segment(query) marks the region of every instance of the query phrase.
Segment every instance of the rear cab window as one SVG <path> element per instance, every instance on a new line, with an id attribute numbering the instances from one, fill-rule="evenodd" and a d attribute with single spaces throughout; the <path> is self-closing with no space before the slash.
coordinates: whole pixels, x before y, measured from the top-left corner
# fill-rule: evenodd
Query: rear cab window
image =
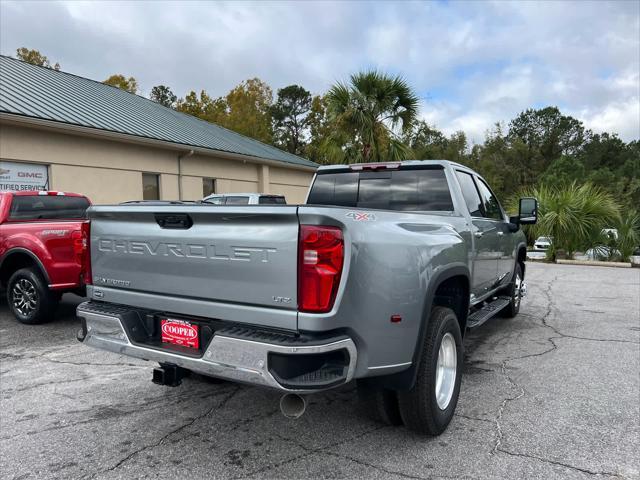
<path id="1" fill-rule="evenodd" d="M 225 205 L 245 205 L 249 204 L 249 197 L 245 196 L 229 196 L 225 198 Z"/>
<path id="2" fill-rule="evenodd" d="M 80 219 L 85 218 L 89 202 L 87 198 L 83 197 L 55 195 L 32 195 L 26 196 L 14 194 L 9 213 L 9 220 L 17 221 L 34 220 L 71 219 Z"/>
<path id="3" fill-rule="evenodd" d="M 203 203 L 205 203 L 217 205 L 222 205 L 226 202 L 224 202 L 225 198 L 223 197 L 213 197 L 211 198 L 210 198 L 203 200 Z"/>
<path id="4" fill-rule="evenodd" d="M 307 204 L 314 205 L 326 205 L 404 211 L 439 211 L 452 212 L 454 209 L 444 168 L 422 168 L 416 169 L 350 172 L 319 172 L 310 191 Z"/>
<path id="5" fill-rule="evenodd" d="M 260 196 L 259 200 L 259 204 L 286 204 L 285 198 L 282 196 Z"/>

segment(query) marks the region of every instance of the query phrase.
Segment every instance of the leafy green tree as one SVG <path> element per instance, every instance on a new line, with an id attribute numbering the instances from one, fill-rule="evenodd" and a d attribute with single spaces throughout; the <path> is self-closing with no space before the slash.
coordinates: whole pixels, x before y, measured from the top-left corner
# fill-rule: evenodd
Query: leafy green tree
<path id="1" fill-rule="evenodd" d="M 419 99 L 403 78 L 398 76 L 392 77 L 377 71 L 367 71 L 351 75 L 349 84 L 339 83 L 331 87 L 327 95 L 327 110 L 337 129 L 334 136 L 328 140 L 334 145 L 328 151 L 334 160 L 346 159 L 350 161 L 357 160 L 366 162 L 370 161 L 395 160 L 407 158 L 411 154 L 410 150 L 402 141 L 400 134 L 408 131 L 418 115 Z"/>
<path id="2" fill-rule="evenodd" d="M 615 242 L 615 248 L 620 252 L 622 261 L 628 261 L 630 256 L 632 256 L 634 252 L 640 245 L 640 214 L 635 210 L 627 210 L 621 217 L 618 223 L 615 225 L 619 236 Z"/>
<path id="3" fill-rule="evenodd" d="M 304 151 L 308 114 L 311 108 L 312 99 L 311 93 L 300 86 L 296 85 L 291 85 L 278 90 L 277 98 L 271 109 L 271 113 L 273 121 L 275 139 L 278 146 L 281 146 L 291 153 L 296 154 L 300 154 Z"/>
<path id="4" fill-rule="evenodd" d="M 412 150 L 414 159 L 446 159 L 445 154 L 448 145 L 448 141 L 446 137 L 442 132 L 431 126 L 426 122 L 422 120 L 414 123 L 410 131 L 406 132 L 404 136 L 404 143 L 408 145 Z"/>
<path id="5" fill-rule="evenodd" d="M 206 100 L 210 98 L 206 92 L 207 91 L 201 90 L 200 99 L 195 91 L 191 91 L 182 98 L 177 101 L 176 110 L 197 117 L 202 118 L 204 114 L 205 109 L 204 105 Z"/>
<path id="6" fill-rule="evenodd" d="M 229 92 L 225 97 L 212 98 L 202 89 L 199 98 L 196 92 L 192 91 L 183 98 L 179 99 L 176 106 L 177 110 L 216 124 L 252 138 L 271 144 L 273 139 L 271 116 L 272 91 L 267 84 L 255 78 L 244 81 Z"/>
<path id="7" fill-rule="evenodd" d="M 570 116 L 563 115 L 557 107 L 548 107 L 540 109 L 529 109 L 521 113 L 509 123 L 509 135 L 510 139 L 519 138 L 532 149 L 537 151 L 547 164 L 562 155 L 572 155 L 577 153 L 584 144 L 590 134 L 585 131 L 582 122 Z"/>
<path id="8" fill-rule="evenodd" d="M 173 93 L 169 87 L 164 85 L 159 85 L 152 87 L 150 95 L 150 99 L 155 102 L 170 108 L 174 108 L 177 100 L 177 96 Z"/>
<path id="9" fill-rule="evenodd" d="M 109 77 L 105 80 L 102 83 L 116 87 L 126 91 L 136 95 L 138 86 L 137 84 L 137 80 L 133 77 L 126 78 L 123 74 L 114 74 Z"/>
<path id="10" fill-rule="evenodd" d="M 586 143 L 581 151 L 577 156 L 585 166 L 588 181 L 600 186 L 618 197 L 621 203 L 629 207 L 635 207 L 640 204 L 640 143 L 636 140 L 627 144 L 614 134 L 604 133 L 593 135 Z"/>
<path id="11" fill-rule="evenodd" d="M 584 127 L 580 121 L 572 117 L 563 115 L 557 107 L 548 107 L 540 109 L 529 109 L 521 113 L 510 122 L 508 137 L 511 143 L 520 142 L 527 147 L 522 153 L 526 168 L 522 168 L 515 172 L 522 185 L 530 185 L 534 183 L 540 174 L 546 170 L 553 161 L 563 155 L 574 155 L 580 151 L 590 134 Z"/>
<path id="12" fill-rule="evenodd" d="M 636 140 L 627 145 L 628 150 L 630 151 L 632 156 L 626 160 L 617 170 L 617 174 L 618 182 L 615 188 L 621 198 L 621 202 L 629 208 L 637 209 L 640 204 L 640 142 Z"/>
<path id="13" fill-rule="evenodd" d="M 304 155 L 311 160 L 318 163 L 327 163 L 324 153 L 327 147 L 327 143 L 332 131 L 332 124 L 328 117 L 327 110 L 326 98 L 318 95 L 313 97 L 311 103 L 309 112 L 306 118 L 306 121 L 309 132 L 309 141 L 305 147 L 304 151 Z"/>
<path id="14" fill-rule="evenodd" d="M 264 82 L 256 77 L 245 81 L 230 91 L 225 98 L 227 109 L 227 114 L 222 123 L 227 128 L 269 144 L 273 142 L 273 134 L 271 118 L 271 106 L 273 99 L 272 89 Z"/>
<path id="15" fill-rule="evenodd" d="M 21 47 L 16 50 L 16 56 L 18 59 L 31 64 L 48 68 L 51 68 L 55 70 L 60 70 L 60 63 L 55 63 L 52 67 L 47 57 L 39 52 L 38 50 Z"/>
<path id="16" fill-rule="evenodd" d="M 633 155 L 627 145 L 615 134 L 605 133 L 599 134 L 593 134 L 585 143 L 582 147 L 577 156 L 582 160 L 586 168 L 591 170 L 602 168 L 611 168 L 615 169 L 622 165 L 625 161 Z"/>
<path id="17" fill-rule="evenodd" d="M 540 178 L 540 183 L 550 186 L 557 187 L 568 185 L 577 180 L 584 179 L 586 174 L 585 167 L 581 161 L 581 160 L 574 156 L 562 156 L 553 161 Z"/>
<path id="18" fill-rule="evenodd" d="M 516 169 L 517 160 L 514 156 L 512 147 L 503 132 L 501 124 L 496 124 L 493 129 L 487 132 L 484 144 L 474 146 L 467 165 L 476 170 L 488 181 L 495 193 L 499 199 L 504 199 L 514 193 L 520 187 L 509 172 Z"/>
<path id="19" fill-rule="evenodd" d="M 202 90 L 199 95 L 194 91 L 189 92 L 184 98 L 180 98 L 176 103 L 176 110 L 199 118 L 214 123 L 219 123 L 223 122 L 227 113 L 226 110 L 227 107 L 224 98 L 219 98 L 215 99 L 208 95 L 206 91 Z"/>
<path id="20" fill-rule="evenodd" d="M 468 143 L 466 135 L 463 131 L 457 131 L 452 134 L 448 140 L 445 148 L 444 155 L 446 159 L 462 164 L 466 164 L 468 160 L 468 156 L 467 152 L 468 148 Z"/>

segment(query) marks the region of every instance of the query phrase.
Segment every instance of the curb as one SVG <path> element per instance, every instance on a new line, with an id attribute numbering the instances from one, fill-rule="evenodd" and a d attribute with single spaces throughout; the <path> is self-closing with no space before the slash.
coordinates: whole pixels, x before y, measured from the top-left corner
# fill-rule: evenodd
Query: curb
<path id="1" fill-rule="evenodd" d="M 599 266 L 621 268 L 630 268 L 632 267 L 631 263 L 627 262 L 612 262 L 600 261 L 586 260 L 588 261 L 580 260 L 562 260 L 559 259 L 555 261 L 558 264 L 575 265 L 592 266 Z"/>

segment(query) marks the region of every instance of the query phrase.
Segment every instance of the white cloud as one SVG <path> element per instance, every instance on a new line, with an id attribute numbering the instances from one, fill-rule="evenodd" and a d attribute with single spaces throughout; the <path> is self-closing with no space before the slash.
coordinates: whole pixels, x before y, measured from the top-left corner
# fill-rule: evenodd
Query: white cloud
<path id="1" fill-rule="evenodd" d="M 604 108 L 598 109 L 591 109 L 587 108 L 571 114 L 582 120 L 586 127 L 598 133 L 607 132 L 613 132 L 618 133 L 621 138 L 630 139 L 640 139 L 640 97 L 636 96 L 625 101 L 608 103 Z"/>

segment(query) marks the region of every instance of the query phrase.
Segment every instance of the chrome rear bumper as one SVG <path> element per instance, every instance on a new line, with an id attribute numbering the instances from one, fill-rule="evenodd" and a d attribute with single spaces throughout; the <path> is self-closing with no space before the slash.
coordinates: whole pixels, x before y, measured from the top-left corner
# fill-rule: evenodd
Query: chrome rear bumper
<path id="1" fill-rule="evenodd" d="M 216 332 L 201 357 L 187 356 L 161 349 L 134 344 L 130 339 L 122 323 L 122 315 L 128 313 L 126 308 L 115 305 L 101 304 L 101 308 L 96 308 L 92 302 L 85 302 L 77 307 L 77 315 L 83 320 L 84 336 L 83 343 L 96 348 L 155 362 L 173 364 L 200 374 L 243 383 L 272 388 L 285 392 L 304 393 L 325 390 L 350 381 L 353 377 L 356 365 L 357 353 L 353 340 L 345 336 L 319 344 L 315 342 L 308 345 L 301 343 L 283 344 L 229 336 Z M 348 364 L 343 374 L 329 385 L 314 388 L 316 384 L 312 383 L 302 388 L 294 388 L 281 384 L 286 382 L 277 380 L 269 367 L 269 354 L 281 354 L 294 357 L 300 355 L 323 354 L 345 350 L 348 357 Z"/>

